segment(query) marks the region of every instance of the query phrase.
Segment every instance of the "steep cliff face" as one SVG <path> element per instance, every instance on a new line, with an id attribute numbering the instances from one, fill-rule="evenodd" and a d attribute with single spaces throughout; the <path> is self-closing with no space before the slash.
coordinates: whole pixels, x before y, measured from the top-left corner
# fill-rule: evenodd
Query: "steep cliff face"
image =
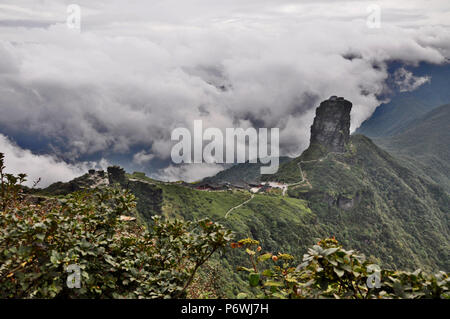
<path id="1" fill-rule="evenodd" d="M 126 183 L 125 170 L 122 168 L 118 166 L 110 166 L 112 167 L 108 167 L 107 170 L 109 182 L 111 184 L 120 183 L 118 184 L 125 185 Z"/>
<path id="2" fill-rule="evenodd" d="M 326 148 L 327 151 L 332 152 L 345 152 L 345 146 L 349 143 L 350 133 L 350 112 L 353 104 L 341 97 L 332 96 L 330 99 L 322 102 L 316 110 L 316 116 L 313 124 L 311 127 L 311 135 L 310 144 L 314 145 L 318 144 Z"/>
<path id="3" fill-rule="evenodd" d="M 352 103 L 342 97 L 332 96 L 327 100 L 323 101 L 316 110 L 316 114 L 311 129 L 310 145 L 302 154 L 301 156 L 280 166 L 277 173 L 260 177 L 262 181 L 273 181 L 292 184 L 300 182 L 301 178 L 299 168 L 302 163 L 320 161 L 324 160 L 327 156 L 333 153 L 344 153 L 348 150 L 348 146 L 350 141 L 350 114 L 352 107 Z"/>

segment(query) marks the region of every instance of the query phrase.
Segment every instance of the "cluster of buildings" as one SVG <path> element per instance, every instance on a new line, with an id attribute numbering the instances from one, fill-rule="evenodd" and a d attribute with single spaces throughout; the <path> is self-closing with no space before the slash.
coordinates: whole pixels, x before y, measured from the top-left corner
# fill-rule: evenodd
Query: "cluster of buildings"
<path id="1" fill-rule="evenodd" d="M 235 189 L 249 190 L 252 193 L 260 193 L 267 192 L 272 189 L 280 189 L 284 193 L 288 186 L 285 184 L 275 182 L 255 183 L 248 183 L 242 182 L 236 183 L 230 184 L 232 183 L 217 183 L 206 181 L 196 183 L 184 183 L 183 182 L 184 186 L 192 188 L 203 191 L 225 191 Z"/>

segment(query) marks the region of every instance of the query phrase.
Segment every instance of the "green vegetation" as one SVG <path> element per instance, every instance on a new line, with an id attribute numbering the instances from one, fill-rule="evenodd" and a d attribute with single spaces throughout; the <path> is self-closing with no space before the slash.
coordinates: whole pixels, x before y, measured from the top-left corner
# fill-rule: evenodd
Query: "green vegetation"
<path id="1" fill-rule="evenodd" d="M 258 238 L 263 246 L 274 253 L 282 251 L 294 255 L 301 255 L 319 238 L 334 236 L 345 246 L 356 248 L 385 268 L 411 270 L 419 268 L 429 272 L 450 271 L 450 236 L 449 217 L 450 197 L 443 189 L 379 148 L 364 136 L 355 135 L 351 137 L 347 152 L 342 154 L 331 153 L 324 156 L 319 146 L 308 150 L 300 157 L 282 165 L 278 173 L 270 178 L 281 182 L 294 183 L 300 181 L 299 160 L 305 179 L 304 183 L 290 187 L 286 197 L 277 192 L 255 194 L 254 198 L 244 205 L 238 206 L 251 198 L 251 194 L 244 190 L 214 191 L 202 191 L 177 183 L 158 182 L 140 174 L 127 175 L 123 187 L 128 189 L 136 196 L 139 215 L 149 224 L 154 215 L 193 221 L 204 218 L 215 220 L 242 237 Z M 219 276 L 225 283 L 209 295 L 232 297 L 239 293 L 246 278 L 234 272 L 235 267 L 243 262 L 242 256 L 233 252 L 222 256 L 212 256 L 210 268 L 219 265 Z M 226 214 L 232 207 L 237 207 L 226 218 Z"/>
<path id="2" fill-rule="evenodd" d="M 410 123 L 399 133 L 393 136 L 374 139 L 374 142 L 381 146 L 397 157 L 403 160 L 406 165 L 426 178 L 428 177 L 438 184 L 445 188 L 447 192 L 450 192 L 450 142 L 450 103 L 434 109 L 422 117 Z"/>
<path id="3" fill-rule="evenodd" d="M 207 219 L 191 222 L 176 220 L 164 220 L 153 216 L 151 224 L 146 225 L 136 221 L 135 198 L 131 193 L 113 187 L 73 193 L 60 200 L 52 200 L 36 205 L 22 193 L 21 183 L 25 181 L 25 175 L 14 176 L 4 173 L 3 154 L 0 154 L 0 298 L 154 298 L 185 297 L 197 271 L 215 252 L 224 247 L 230 239 L 231 232 Z M 82 285 L 79 289 L 70 289 L 66 283 L 68 276 L 67 270 L 70 264 L 80 268 Z"/>
<path id="4" fill-rule="evenodd" d="M 298 183 L 302 181 L 301 175 L 300 166 L 303 167 L 304 163 L 314 163 L 322 159 L 327 157 L 327 152 L 325 148 L 319 144 L 311 144 L 309 148 L 303 152 L 301 156 L 297 158 L 282 165 L 277 173 L 272 175 L 265 175 L 262 177 L 262 181 L 273 181 L 285 183 L 289 184 Z"/>
<path id="5" fill-rule="evenodd" d="M 259 183 L 261 180 L 260 168 L 268 164 L 256 163 L 251 163 L 247 162 L 234 165 L 229 168 L 218 173 L 214 176 L 205 178 L 203 181 L 213 183 L 226 183 L 237 184 L 239 185 L 243 183 Z M 279 164 L 281 165 L 288 162 L 292 160 L 292 158 L 281 156 L 283 157 L 279 157 Z"/>
<path id="6" fill-rule="evenodd" d="M 386 269 L 411 271 L 418 268 L 430 273 L 450 270 L 450 228 L 449 217 L 450 197 L 446 191 L 402 160 L 396 159 L 378 147 L 369 139 L 363 136 L 357 135 L 351 137 L 346 153 L 327 153 L 318 145 L 313 145 L 299 157 L 285 163 L 277 174 L 263 178 L 286 183 L 298 183 L 301 179 L 299 164 L 302 170 L 304 182 L 291 186 L 285 196 L 278 190 L 253 195 L 246 190 L 208 191 L 198 190 L 183 183 L 166 183 L 154 180 L 141 173 L 127 174 L 116 167 L 113 181 L 117 181 L 136 197 L 138 217 L 151 228 L 153 215 L 161 215 L 168 219 L 177 219 L 195 223 L 204 218 L 212 219 L 242 237 L 257 238 L 265 249 L 273 253 L 284 252 L 294 256 L 300 256 L 320 238 L 334 236 L 346 247 L 352 247 L 368 256 L 371 261 Z M 236 267 L 245 263 L 245 258 L 234 249 L 224 255 L 214 254 L 192 281 L 192 290 L 187 290 L 188 296 L 205 297 L 233 297 L 242 292 L 255 297 L 258 292 L 245 284 L 248 278 L 243 272 L 235 273 Z M 42 194 L 51 195 L 47 188 L 40 193 L 34 190 L 35 197 Z"/>
<path id="7" fill-rule="evenodd" d="M 293 255 L 281 253 L 275 254 L 264 252 L 258 241 L 250 239 L 244 239 L 232 244 L 234 248 L 242 246 L 249 258 L 249 267 L 241 267 L 237 270 L 248 272 L 248 284 L 256 290 L 258 298 L 350 298 L 355 299 L 406 298 L 410 299 L 433 298 L 450 298 L 450 278 L 446 272 L 440 272 L 435 275 L 429 275 L 419 269 L 414 272 L 395 271 L 383 269 L 367 260 L 364 256 L 352 250 L 346 250 L 339 244 L 335 238 L 328 238 L 319 241 L 304 254 L 302 263 L 297 266 Z M 247 298 L 247 293 L 240 293 L 239 298 Z"/>
<path id="8" fill-rule="evenodd" d="M 132 179 L 140 176 L 141 181 L 123 180 L 136 194 L 137 198 L 128 190 L 121 190 L 118 184 L 77 192 L 35 204 L 33 196 L 24 194 L 21 185 L 27 176 L 5 174 L 2 159 L 0 155 L 1 206 L 0 223 L 0 298 L 220 298 L 224 297 L 257 298 L 449 298 L 449 278 L 445 272 L 430 276 L 419 269 L 413 273 L 382 269 L 376 265 L 378 261 L 372 256 L 368 262 L 361 254 L 343 249 L 334 238 L 321 240 L 304 255 L 302 265 L 294 257 L 305 252 L 316 237 L 325 237 L 330 231 L 330 225 L 319 223 L 320 216 L 310 209 L 306 200 L 274 194 L 256 194 L 244 205 L 236 209 L 225 219 L 226 212 L 248 200 L 250 195 L 244 191 L 200 191 L 175 184 L 163 183 L 154 184 L 140 174 L 134 174 Z M 155 211 L 145 214 L 139 210 L 139 197 L 161 192 L 160 207 L 166 219 L 152 215 Z M 81 272 L 81 288 L 67 288 L 68 265 L 79 265 Z M 237 250 L 227 250 L 225 254 L 216 254 L 231 240 L 231 232 L 225 228 L 232 229 L 241 236 L 257 238 L 261 241 L 248 239 L 230 244 L 232 248 L 245 247 L 246 255 Z M 367 289 L 367 280 L 374 272 L 380 275 L 380 287 L 373 289 Z M 236 272 L 236 266 L 248 263 L 246 256 L 250 257 L 250 264 Z M 210 215 L 219 223 L 200 218 Z M 326 191 L 331 184 L 326 185 L 319 191 Z M 352 189 L 345 189 L 349 197 Z M 260 243 L 265 247 L 263 252 Z"/>
<path id="9" fill-rule="evenodd" d="M 258 194 L 247 204 L 232 211 L 226 219 L 225 215 L 230 208 L 237 206 L 249 199 L 251 195 L 247 192 L 239 190 L 231 191 L 201 191 L 172 184 L 160 185 L 163 192 L 163 200 L 162 211 L 164 216 L 172 216 L 186 220 L 193 220 L 207 216 L 232 230 L 239 236 L 253 236 L 258 238 L 274 251 L 288 249 L 293 252 L 301 253 L 303 248 L 310 244 L 312 239 L 325 233 L 318 231 L 319 225 L 312 225 L 314 216 L 307 206 L 305 201 L 293 198 L 272 195 Z M 221 264 L 221 271 L 220 275 L 224 282 L 217 293 L 230 298 L 240 292 L 239 287 L 243 285 L 245 279 L 235 272 L 236 265 L 243 261 L 242 256 L 232 252 L 225 255 L 219 260 L 217 256 L 213 259 Z"/>
<path id="10" fill-rule="evenodd" d="M 406 167 L 399 161 L 372 143 L 370 139 L 360 135 L 351 136 L 351 143 L 347 152 L 342 154 L 331 154 L 322 160 L 300 164 L 307 182 L 289 188 L 288 195 L 308 202 L 308 206 L 315 215 L 321 229 L 325 235 L 334 235 L 346 246 L 353 247 L 368 255 L 378 256 L 383 266 L 411 270 L 419 267 L 431 271 L 442 269 L 448 271 L 450 267 L 450 243 L 449 212 L 450 198 L 444 189 Z M 284 180 L 284 176 L 292 176 L 295 171 L 294 163 L 302 160 L 303 156 L 281 167 L 274 179 L 290 183 L 292 179 Z"/>

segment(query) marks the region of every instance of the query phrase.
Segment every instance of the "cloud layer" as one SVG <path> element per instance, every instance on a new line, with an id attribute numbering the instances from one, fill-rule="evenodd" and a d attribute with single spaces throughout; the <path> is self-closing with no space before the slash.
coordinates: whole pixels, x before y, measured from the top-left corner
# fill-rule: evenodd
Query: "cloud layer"
<path id="1" fill-rule="evenodd" d="M 83 162 L 76 165 L 71 165 L 59 160 L 52 156 L 48 155 L 37 155 L 27 150 L 22 149 L 1 133 L 0 135 L 0 152 L 4 153 L 5 159 L 6 173 L 14 174 L 27 173 L 27 179 L 24 185 L 31 187 L 38 181 L 37 187 L 45 187 L 55 182 L 61 181 L 66 182 L 86 173 L 89 168 L 98 168 L 105 169 L 109 163 L 103 161 L 99 164 Z"/>
<path id="2" fill-rule="evenodd" d="M 373 1 L 265 1 L 212 1 L 200 0 L 174 1 L 78 1 L 82 11 L 81 34 L 65 27 L 66 7 L 70 2 L 51 0 L 43 2 L 7 0 L 0 7 L 0 130 L 12 136 L 25 135 L 45 140 L 47 152 L 74 163 L 85 157 L 129 153 L 136 164 L 149 166 L 154 159 L 168 160 L 171 148 L 170 133 L 176 126 L 191 128 L 195 119 L 202 119 L 205 127 L 280 127 L 281 154 L 295 156 L 307 147 L 315 108 L 320 101 L 332 95 L 344 96 L 353 102 L 352 130 L 356 129 L 380 104 L 378 97 L 386 91 L 387 62 L 396 60 L 413 66 L 419 62 L 442 63 L 450 56 L 450 37 L 448 17 L 450 10 L 449 1 L 375 1 L 381 7 L 381 28 L 373 29 L 367 27 L 367 8 Z M 408 73 L 399 74 L 399 81 L 410 90 L 425 82 Z M 192 173 L 170 167 L 158 173 L 183 176 L 198 174 L 198 168 L 192 168 Z"/>

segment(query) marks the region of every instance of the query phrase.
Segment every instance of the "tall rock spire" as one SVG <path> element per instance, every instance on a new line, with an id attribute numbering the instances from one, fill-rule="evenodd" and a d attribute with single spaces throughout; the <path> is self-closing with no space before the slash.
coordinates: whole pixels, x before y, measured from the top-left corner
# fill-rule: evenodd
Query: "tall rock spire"
<path id="1" fill-rule="evenodd" d="M 350 132 L 350 114 L 352 106 L 352 103 L 341 97 L 332 96 L 327 100 L 323 101 L 316 110 L 316 114 L 313 125 L 311 127 L 311 134 L 310 145 L 319 144 L 326 148 L 330 152 L 345 152 L 345 145 L 349 142 Z"/>

